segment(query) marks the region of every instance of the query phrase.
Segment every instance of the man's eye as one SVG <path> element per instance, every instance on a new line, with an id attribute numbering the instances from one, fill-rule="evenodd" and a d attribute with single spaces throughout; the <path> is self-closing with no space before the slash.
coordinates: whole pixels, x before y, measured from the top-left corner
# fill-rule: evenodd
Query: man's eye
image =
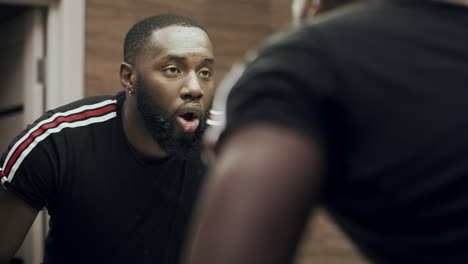
<path id="1" fill-rule="evenodd" d="M 204 78 L 208 78 L 211 77 L 212 74 L 210 70 L 201 70 L 199 73 L 200 76 Z"/>
<path id="2" fill-rule="evenodd" d="M 165 73 L 173 75 L 180 73 L 180 70 L 178 68 L 174 67 L 167 67 L 169 68 L 165 68 L 164 71 Z"/>

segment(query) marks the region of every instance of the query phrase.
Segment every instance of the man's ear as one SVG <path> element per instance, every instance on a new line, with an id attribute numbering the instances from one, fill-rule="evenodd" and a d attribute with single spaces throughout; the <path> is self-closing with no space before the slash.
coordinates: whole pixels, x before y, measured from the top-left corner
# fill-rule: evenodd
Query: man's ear
<path id="1" fill-rule="evenodd" d="M 291 9 L 292 13 L 292 18 L 293 26 L 298 26 L 315 15 L 319 10 L 320 9 L 322 0 L 293 0 L 292 3 Z"/>
<path id="2" fill-rule="evenodd" d="M 135 85 L 137 76 L 136 75 L 136 70 L 133 65 L 130 64 L 125 62 L 122 62 L 120 66 L 120 79 L 122 86 L 129 94 L 133 94 L 134 86 Z"/>
<path id="3" fill-rule="evenodd" d="M 303 20 L 305 20 L 309 19 L 314 16 L 321 11 L 321 7 L 323 6 L 322 2 L 324 1 L 322 0 L 311 0 L 307 2 L 309 3 L 308 4 L 305 9 L 303 15 Z"/>

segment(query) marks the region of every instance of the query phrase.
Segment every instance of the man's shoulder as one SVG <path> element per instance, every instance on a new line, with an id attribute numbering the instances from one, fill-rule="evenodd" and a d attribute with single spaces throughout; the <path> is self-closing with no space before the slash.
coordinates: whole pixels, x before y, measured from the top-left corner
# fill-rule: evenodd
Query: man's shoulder
<path id="1" fill-rule="evenodd" d="M 101 123 L 113 119 L 117 116 L 122 101 L 120 93 L 115 96 L 99 96 L 87 97 L 48 111 L 36 122 L 40 124 L 50 124 L 46 126 L 56 126 L 70 128 L 87 127 L 96 123 Z"/>
<path id="2" fill-rule="evenodd" d="M 342 44 L 343 39 L 351 42 L 359 39 L 360 33 L 368 30 L 365 28 L 378 29 L 375 25 L 381 23 L 378 21 L 387 20 L 386 16 L 383 16 L 384 13 L 394 13 L 390 10 L 394 4 L 379 2 L 372 3 L 352 3 L 314 18 L 299 27 L 294 29 L 276 33 L 269 38 L 259 50 L 261 56 L 268 54 L 274 55 L 274 57 L 278 57 L 278 49 L 288 52 L 318 50 L 326 50 L 330 49 L 328 44 L 338 42 Z"/>
<path id="3" fill-rule="evenodd" d="M 328 12 L 320 16 L 316 17 L 304 26 L 322 30 L 326 29 L 329 30 L 334 30 L 347 29 L 351 27 L 372 27 L 379 23 L 379 21 L 384 21 L 388 19 L 395 19 L 394 13 L 399 13 L 403 11 L 405 6 L 403 2 L 395 0 L 391 1 L 359 2 L 352 2 L 344 6 Z"/>
<path id="4" fill-rule="evenodd" d="M 48 111 L 48 113 L 60 113 L 75 112 L 79 112 L 94 109 L 99 109 L 105 107 L 114 106 L 116 109 L 119 99 L 120 93 L 113 96 L 109 95 L 93 96 L 83 98 L 69 103 Z"/>
<path id="5" fill-rule="evenodd" d="M 83 133 L 84 129 L 94 127 L 95 124 L 102 124 L 113 120 L 117 117 L 118 107 L 118 100 L 116 96 L 96 96 L 81 99 L 46 112 L 26 128 L 18 137 L 16 141 L 34 141 L 36 145 L 43 141 L 48 143 L 50 140 L 62 142 L 66 138 L 78 136 L 85 139 L 87 133 Z"/>

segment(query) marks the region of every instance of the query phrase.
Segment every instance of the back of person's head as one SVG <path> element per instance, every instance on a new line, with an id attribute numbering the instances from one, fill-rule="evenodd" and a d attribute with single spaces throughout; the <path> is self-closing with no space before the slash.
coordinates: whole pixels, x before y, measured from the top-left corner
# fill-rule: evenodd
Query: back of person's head
<path id="1" fill-rule="evenodd" d="M 321 1 L 319 0 L 292 0 L 291 4 L 291 8 L 292 22 L 293 26 L 299 26 L 305 20 L 310 17 L 314 15 L 318 9 L 319 6 Z"/>
<path id="2" fill-rule="evenodd" d="M 141 49 L 144 48 L 147 43 L 147 41 L 151 36 L 154 31 L 167 27 L 172 26 L 197 27 L 201 29 L 207 33 L 206 29 L 198 22 L 195 20 L 187 17 L 170 14 L 165 14 L 156 16 L 148 17 L 140 21 L 133 25 L 126 35 L 124 43 L 124 61 L 128 63 L 133 64 L 135 61 L 136 56 Z"/>
<path id="3" fill-rule="evenodd" d="M 292 22 L 294 26 L 301 25 L 303 21 L 307 20 L 316 15 L 330 11 L 334 9 L 354 2 L 365 1 L 373 1 L 371 0 L 292 0 L 291 8 L 292 14 Z"/>

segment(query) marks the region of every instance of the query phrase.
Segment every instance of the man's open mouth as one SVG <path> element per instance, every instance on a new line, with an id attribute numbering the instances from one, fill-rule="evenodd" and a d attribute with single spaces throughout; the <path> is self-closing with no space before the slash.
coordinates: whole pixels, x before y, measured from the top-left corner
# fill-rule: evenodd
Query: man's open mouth
<path id="1" fill-rule="evenodd" d="M 179 116 L 184 119 L 188 122 L 190 122 L 198 118 L 196 114 L 192 112 L 188 112 L 182 115 Z"/>
<path id="2" fill-rule="evenodd" d="M 177 122 L 178 126 L 182 129 L 183 132 L 187 133 L 191 133 L 195 132 L 200 124 L 200 117 L 202 113 L 201 108 L 199 107 L 184 107 L 178 112 L 180 112 L 178 116 L 177 117 Z"/>

